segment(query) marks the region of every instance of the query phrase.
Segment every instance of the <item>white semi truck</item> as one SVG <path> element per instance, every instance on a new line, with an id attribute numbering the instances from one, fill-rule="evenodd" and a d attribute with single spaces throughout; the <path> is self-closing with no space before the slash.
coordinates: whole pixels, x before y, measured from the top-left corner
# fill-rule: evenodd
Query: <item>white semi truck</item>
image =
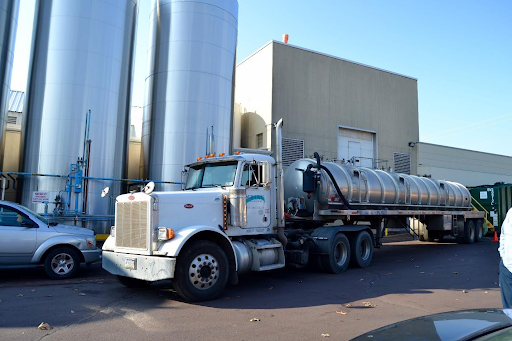
<path id="1" fill-rule="evenodd" d="M 302 159 L 289 166 L 282 174 L 281 119 L 276 125 L 277 160 L 268 155 L 253 153 L 236 153 L 232 155 L 212 155 L 187 166 L 187 181 L 182 191 L 166 192 L 143 192 L 120 195 L 116 199 L 115 224 L 103 246 L 103 268 L 113 274 L 126 286 L 143 286 L 158 280 L 171 279 L 174 287 L 180 296 L 189 301 L 201 301 L 216 298 L 229 282 L 237 284 L 238 275 L 252 271 L 267 271 L 288 266 L 300 267 L 308 266 L 332 273 L 344 272 L 350 264 L 363 268 L 370 265 L 374 247 L 380 247 L 385 227 L 408 227 L 424 240 L 433 240 L 449 235 L 464 243 L 473 243 L 481 238 L 484 231 L 484 213 L 471 211 L 471 197 L 468 190 L 460 184 L 331 162 L 322 162 L 316 153 L 316 159 Z"/>

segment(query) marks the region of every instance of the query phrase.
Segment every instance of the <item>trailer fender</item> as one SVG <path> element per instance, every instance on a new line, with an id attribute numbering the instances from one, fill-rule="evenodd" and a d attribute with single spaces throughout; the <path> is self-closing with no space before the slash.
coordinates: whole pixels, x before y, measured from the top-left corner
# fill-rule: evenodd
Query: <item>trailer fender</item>
<path id="1" fill-rule="evenodd" d="M 315 246 L 313 254 L 328 255 L 331 249 L 334 236 L 340 232 L 342 232 L 348 235 L 352 233 L 358 232 L 364 230 L 368 230 L 373 239 L 373 234 L 369 226 L 361 225 L 345 225 L 341 226 L 326 226 L 318 228 L 313 231 L 311 235 L 315 242 Z"/>
<path id="2" fill-rule="evenodd" d="M 208 226 L 199 225 L 195 225 L 176 231 L 174 238 L 164 243 L 159 247 L 158 251 L 165 254 L 170 257 L 177 257 L 184 246 L 190 239 L 201 239 L 213 241 L 213 242 L 222 241 L 220 246 L 225 250 L 228 259 L 232 259 L 235 267 L 234 270 L 237 271 L 237 267 L 238 265 L 235 251 L 230 239 L 223 233 L 219 229 Z"/>

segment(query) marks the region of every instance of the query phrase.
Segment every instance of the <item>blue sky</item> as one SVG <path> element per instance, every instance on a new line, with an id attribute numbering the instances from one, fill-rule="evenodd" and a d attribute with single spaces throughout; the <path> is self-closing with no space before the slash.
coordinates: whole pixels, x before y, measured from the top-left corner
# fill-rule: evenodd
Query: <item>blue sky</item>
<path id="1" fill-rule="evenodd" d="M 512 0 L 469 1 L 455 0 L 361 1 L 245 0 L 239 0 L 239 26 L 237 61 L 241 61 L 272 39 L 280 40 L 283 33 L 289 33 L 291 44 L 410 76 L 418 79 L 420 141 L 505 155 L 512 156 Z M 22 0 L 21 4 L 12 89 L 25 90 L 34 0 Z M 150 0 L 140 0 L 132 105 L 142 106 L 146 69 L 146 54 L 149 31 Z"/>

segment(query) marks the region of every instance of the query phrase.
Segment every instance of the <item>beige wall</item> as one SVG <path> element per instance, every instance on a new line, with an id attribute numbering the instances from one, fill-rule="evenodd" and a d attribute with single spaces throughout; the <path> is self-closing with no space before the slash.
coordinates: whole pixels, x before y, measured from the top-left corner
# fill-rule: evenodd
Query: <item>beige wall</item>
<path id="1" fill-rule="evenodd" d="M 272 44 L 269 43 L 239 64 L 236 69 L 235 84 L 235 103 L 239 105 L 241 113 L 241 147 L 246 148 L 256 148 L 256 138 L 257 134 L 263 133 L 264 148 L 270 147 L 270 135 L 272 119 Z"/>
<path id="2" fill-rule="evenodd" d="M 418 173 L 421 175 L 430 175 L 436 179 L 453 181 L 458 182 L 466 186 L 491 185 L 498 182 L 512 183 L 512 157 L 505 156 L 449 147 L 425 143 L 417 143 L 415 148 L 418 148 Z"/>
<path id="3" fill-rule="evenodd" d="M 393 167 L 393 152 L 411 153 L 412 174 L 416 173 L 416 150 L 408 146 L 408 142 L 416 142 L 419 138 L 417 80 L 340 59 L 273 41 L 263 47 L 237 66 L 236 79 L 235 102 L 240 104 L 247 114 L 242 115 L 242 147 L 256 148 L 256 134 L 265 131 L 265 148 L 274 143 L 274 137 L 267 133 L 272 130 L 270 123 L 276 123 L 280 118 L 284 118 L 283 137 L 305 140 L 305 156 L 311 155 L 316 151 L 326 159 L 337 158 L 338 139 L 338 126 L 349 127 L 377 132 L 377 157 L 389 160 L 388 166 Z"/>
<path id="4" fill-rule="evenodd" d="M 283 136 L 305 140 L 305 155 L 312 155 L 315 151 L 327 158 L 337 158 L 338 140 L 337 142 L 338 127 L 342 126 L 377 132 L 377 158 L 389 160 L 388 166 L 393 167 L 393 152 L 411 153 L 412 175 L 416 172 L 416 151 L 407 144 L 419 140 L 417 80 L 306 50 L 275 42 L 274 47 L 273 107 L 274 121 L 279 117 L 284 117 Z"/>

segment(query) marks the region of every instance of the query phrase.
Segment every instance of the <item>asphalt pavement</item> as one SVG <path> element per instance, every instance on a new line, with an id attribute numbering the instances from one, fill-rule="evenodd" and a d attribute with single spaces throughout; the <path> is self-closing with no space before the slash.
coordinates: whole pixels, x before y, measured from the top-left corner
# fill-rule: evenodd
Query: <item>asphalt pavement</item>
<path id="1" fill-rule="evenodd" d="M 174 292 L 170 281 L 155 283 L 146 289 L 130 289 L 122 286 L 98 264 L 82 267 L 79 277 L 62 281 L 48 280 L 41 269 L 0 270 L 0 340 L 123 340 L 323 340 L 327 339 L 347 340 L 373 329 L 398 321 L 439 312 L 479 308 L 501 308 L 498 280 L 498 244 L 487 238 L 479 243 L 471 245 L 457 244 L 449 240 L 441 243 L 413 241 L 407 233 L 386 238 L 383 248 L 375 250 L 372 264 L 366 269 L 349 268 L 345 273 L 337 275 L 314 272 L 304 269 L 286 269 L 240 276 L 240 284 L 227 288 L 219 298 L 213 301 L 193 304 L 185 302 Z M 41 322 L 49 323 L 50 330 L 37 329 Z"/>

